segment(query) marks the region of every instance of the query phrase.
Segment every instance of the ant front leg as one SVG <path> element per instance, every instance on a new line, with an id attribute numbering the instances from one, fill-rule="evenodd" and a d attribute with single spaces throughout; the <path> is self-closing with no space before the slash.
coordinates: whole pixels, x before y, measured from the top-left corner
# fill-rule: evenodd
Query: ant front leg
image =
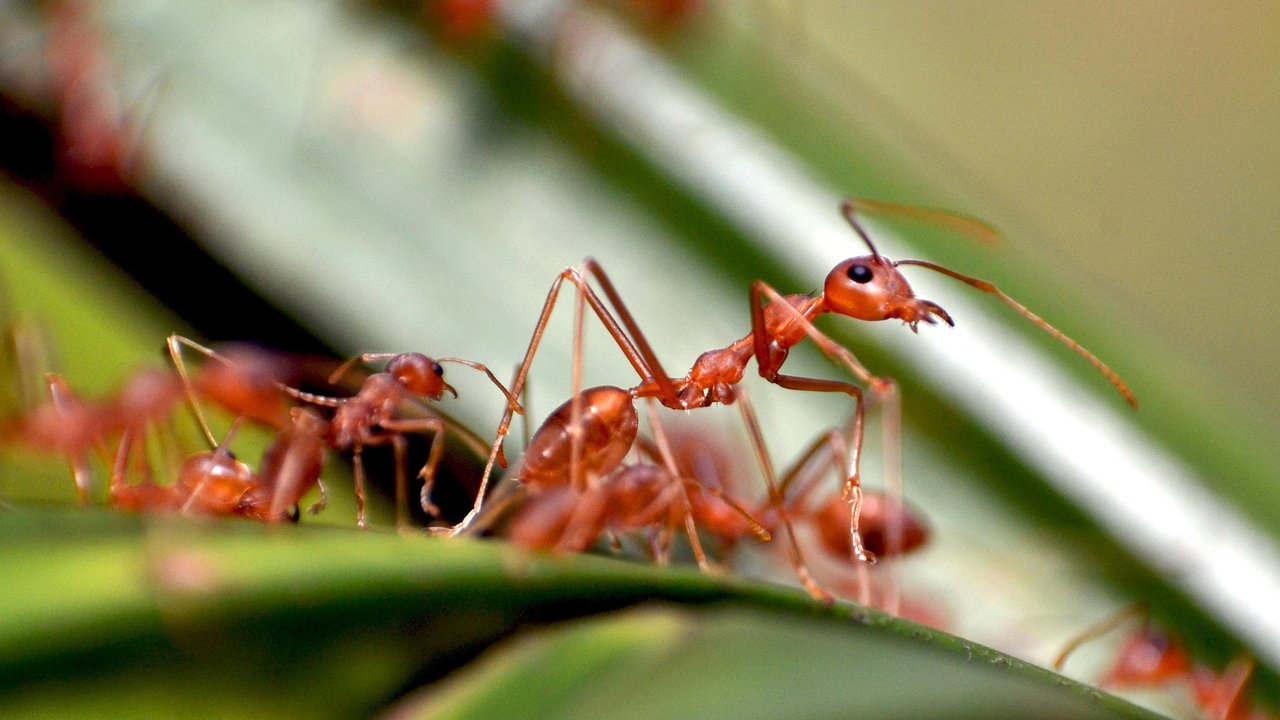
<path id="1" fill-rule="evenodd" d="M 751 286 L 752 333 L 755 355 L 760 368 L 760 374 L 767 379 L 776 374 L 785 358 L 785 353 L 779 358 L 769 352 L 771 344 L 786 343 L 784 347 L 788 348 L 798 342 L 799 338 L 788 342 L 785 334 L 794 334 L 797 327 L 815 343 L 821 351 L 834 361 L 845 365 L 862 383 L 875 390 L 885 381 L 872 375 L 849 349 L 837 343 L 816 327 L 808 316 L 762 280 L 755 280 Z M 786 322 L 772 325 L 767 321 L 763 299 L 768 299 L 770 308 L 778 308 L 774 312 Z M 827 311 L 820 308 L 808 310 L 813 317 Z"/>
<path id="2" fill-rule="evenodd" d="M 825 454 L 827 458 L 822 464 L 829 464 L 831 470 L 846 479 L 842 493 L 842 499 L 850 504 L 850 520 L 851 560 L 854 567 L 858 591 L 858 602 L 864 605 L 871 605 L 871 582 L 867 565 L 875 561 L 874 555 L 864 548 L 859 527 L 862 503 L 861 485 L 856 482 L 858 474 L 859 450 L 856 446 L 848 452 L 841 432 L 834 429 L 823 433 L 798 457 L 782 478 L 779 486 L 780 496 L 785 498 L 790 491 L 793 496 L 787 504 L 790 508 L 803 510 L 807 505 L 809 496 L 815 492 L 816 481 L 822 477 L 821 473 L 806 472 L 814 461 Z M 856 412 L 853 424 L 852 435 L 860 440 L 862 431 L 862 415 Z M 850 468 L 846 476 L 841 461 L 847 454 L 850 458 Z"/>
<path id="3" fill-rule="evenodd" d="M 381 425 L 383 429 L 394 433 L 391 441 L 396 454 L 395 458 L 397 478 L 396 496 L 398 525 L 402 526 L 407 525 L 407 483 L 405 477 L 405 450 L 404 433 L 433 433 L 427 460 L 416 476 L 424 482 L 420 492 L 420 501 L 422 509 L 430 516 L 440 516 L 439 508 L 430 501 L 436 471 L 444 452 L 445 428 L 444 421 L 438 418 L 421 418 L 417 419 L 384 421 Z"/>
<path id="4" fill-rule="evenodd" d="M 760 374 L 766 379 L 788 389 L 827 392 L 844 392 L 855 399 L 855 416 L 850 445 L 850 471 L 844 487 L 845 499 L 850 503 L 851 519 L 850 529 L 855 557 L 866 562 L 874 562 L 874 556 L 864 549 L 858 530 L 858 524 L 862 495 L 859 472 L 865 410 L 865 401 L 862 389 L 850 383 L 785 375 L 777 372 L 786 356 L 768 352 L 771 347 L 779 343 L 784 333 L 794 332 L 793 324 L 800 329 L 831 359 L 844 365 L 872 390 L 874 397 L 886 407 L 884 429 L 886 452 L 886 485 L 890 490 L 890 496 L 901 497 L 900 463 L 898 459 L 900 424 L 900 404 L 896 382 L 891 379 L 873 376 L 850 351 L 816 328 L 807 316 L 765 282 L 758 280 L 752 284 L 751 297 L 754 345 Z M 762 302 L 766 297 L 769 301 L 769 307 L 786 322 L 769 325 Z M 890 530 L 890 536 L 901 536 L 901 521 L 895 521 L 898 530 Z M 893 506 L 901 508 L 900 498 Z"/>

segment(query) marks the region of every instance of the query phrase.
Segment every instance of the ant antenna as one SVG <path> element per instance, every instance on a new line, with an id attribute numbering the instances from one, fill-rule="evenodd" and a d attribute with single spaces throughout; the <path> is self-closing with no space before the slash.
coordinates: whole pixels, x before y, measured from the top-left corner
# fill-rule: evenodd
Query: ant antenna
<path id="1" fill-rule="evenodd" d="M 923 267 L 948 276 L 982 291 L 995 296 L 1015 311 L 1081 356 L 1107 378 L 1133 408 L 1137 408 L 1138 402 L 1135 394 L 1116 372 L 1084 347 L 1061 331 L 1000 290 L 992 283 L 962 274 L 932 262 L 921 260 L 907 259 L 894 262 L 895 267 L 902 265 L 913 265 Z"/>
<path id="2" fill-rule="evenodd" d="M 843 202 L 849 206 L 845 213 L 848 218 L 855 209 L 914 221 L 950 230 L 969 237 L 987 245 L 998 245 L 1002 238 L 1002 233 L 993 226 L 979 219 L 947 210 L 924 208 L 885 201 L 862 198 L 848 198 Z"/>
<path id="3" fill-rule="evenodd" d="M 841 203 L 841 210 L 846 219 L 871 250 L 872 256 L 878 261 L 882 259 L 876 248 L 869 235 L 860 224 L 856 216 L 856 204 L 854 199 L 850 198 L 845 198 Z"/>
<path id="4" fill-rule="evenodd" d="M 1068 657 L 1083 645 L 1108 633 L 1134 618 L 1147 618 L 1149 614 L 1149 609 L 1144 603 L 1138 603 L 1125 608 L 1114 614 L 1090 626 L 1072 638 L 1061 650 L 1055 658 L 1051 667 L 1058 672 L 1062 672 Z"/>

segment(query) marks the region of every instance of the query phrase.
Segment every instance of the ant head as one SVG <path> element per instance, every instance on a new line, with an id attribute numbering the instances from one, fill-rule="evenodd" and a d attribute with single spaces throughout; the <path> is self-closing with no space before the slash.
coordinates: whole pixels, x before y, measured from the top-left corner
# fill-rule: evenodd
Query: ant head
<path id="1" fill-rule="evenodd" d="M 919 322 L 935 323 L 935 318 L 940 318 L 949 325 L 955 325 L 949 315 L 938 305 L 930 301 L 918 299 L 906 279 L 899 271 L 895 263 L 877 254 L 852 258 L 837 264 L 825 280 L 823 293 L 826 306 L 833 312 L 862 320 L 873 321 L 894 318 L 901 319 L 915 329 Z"/>
<path id="2" fill-rule="evenodd" d="M 435 400 L 440 399 L 446 390 L 456 397 L 456 391 L 443 380 L 443 367 L 433 359 L 418 353 L 405 353 L 396 356 L 389 361 L 385 371 L 392 376 L 405 387 L 407 391 L 415 395 Z"/>

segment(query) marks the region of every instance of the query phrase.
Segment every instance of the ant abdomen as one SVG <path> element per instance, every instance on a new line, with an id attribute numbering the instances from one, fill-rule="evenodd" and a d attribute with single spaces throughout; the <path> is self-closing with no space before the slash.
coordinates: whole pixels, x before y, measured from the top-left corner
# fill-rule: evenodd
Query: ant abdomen
<path id="1" fill-rule="evenodd" d="M 638 418 L 630 392 L 613 386 L 600 386 L 585 390 L 578 395 L 580 417 L 578 423 L 581 444 L 580 477 L 600 477 L 609 473 L 621 463 L 634 442 L 638 429 Z M 570 399 L 549 415 L 532 439 L 522 458 L 518 476 L 521 482 L 531 487 L 541 489 L 569 483 L 573 456 L 573 429 L 574 400 Z"/>

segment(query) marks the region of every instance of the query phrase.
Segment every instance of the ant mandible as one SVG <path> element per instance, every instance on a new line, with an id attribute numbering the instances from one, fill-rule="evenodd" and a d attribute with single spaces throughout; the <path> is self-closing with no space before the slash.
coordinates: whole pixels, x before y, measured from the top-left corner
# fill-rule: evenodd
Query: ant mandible
<path id="1" fill-rule="evenodd" d="M 861 546 L 857 533 L 857 517 L 861 494 L 859 474 L 864 408 L 863 388 L 850 382 L 781 374 L 791 348 L 808 336 L 826 356 L 846 367 L 884 407 L 888 453 L 886 486 L 898 494 L 897 440 L 900 412 L 896 381 L 872 375 L 851 352 L 814 326 L 815 319 L 830 312 L 866 321 L 900 319 L 915 331 L 920 323 L 955 322 L 939 304 L 917 297 L 898 267 L 911 264 L 938 272 L 992 295 L 1080 355 L 1111 382 L 1131 406 L 1137 407 L 1136 396 L 1114 371 L 1086 349 L 987 281 L 967 276 L 926 260 L 891 260 L 881 255 L 857 218 L 858 200 L 844 199 L 840 211 L 872 253 L 839 262 L 828 274 L 821 293 L 783 296 L 762 280 L 753 281 L 750 292 L 752 332 L 726 347 L 702 353 L 684 378 L 673 378 L 665 370 L 608 276 L 594 258 L 585 260 L 581 269 L 565 268 L 553 282 L 511 391 L 519 396 L 564 280 L 573 282 L 641 379 L 631 393 L 634 398 L 652 397 L 668 408 L 686 410 L 718 403 L 730 404 L 739 396 L 739 385 L 753 357 L 763 379 L 789 389 L 850 394 L 855 402 L 849 469 L 843 493 L 850 506 L 850 531 L 856 553 Z M 454 531 L 465 528 L 479 512 L 489 477 L 514 415 L 508 408 L 500 422 L 475 506 Z M 607 307 L 587 281 L 594 277 L 608 303 Z M 866 202 L 864 207 L 897 208 L 893 204 Z M 865 550 L 857 555 L 862 561 L 874 560 Z"/>

